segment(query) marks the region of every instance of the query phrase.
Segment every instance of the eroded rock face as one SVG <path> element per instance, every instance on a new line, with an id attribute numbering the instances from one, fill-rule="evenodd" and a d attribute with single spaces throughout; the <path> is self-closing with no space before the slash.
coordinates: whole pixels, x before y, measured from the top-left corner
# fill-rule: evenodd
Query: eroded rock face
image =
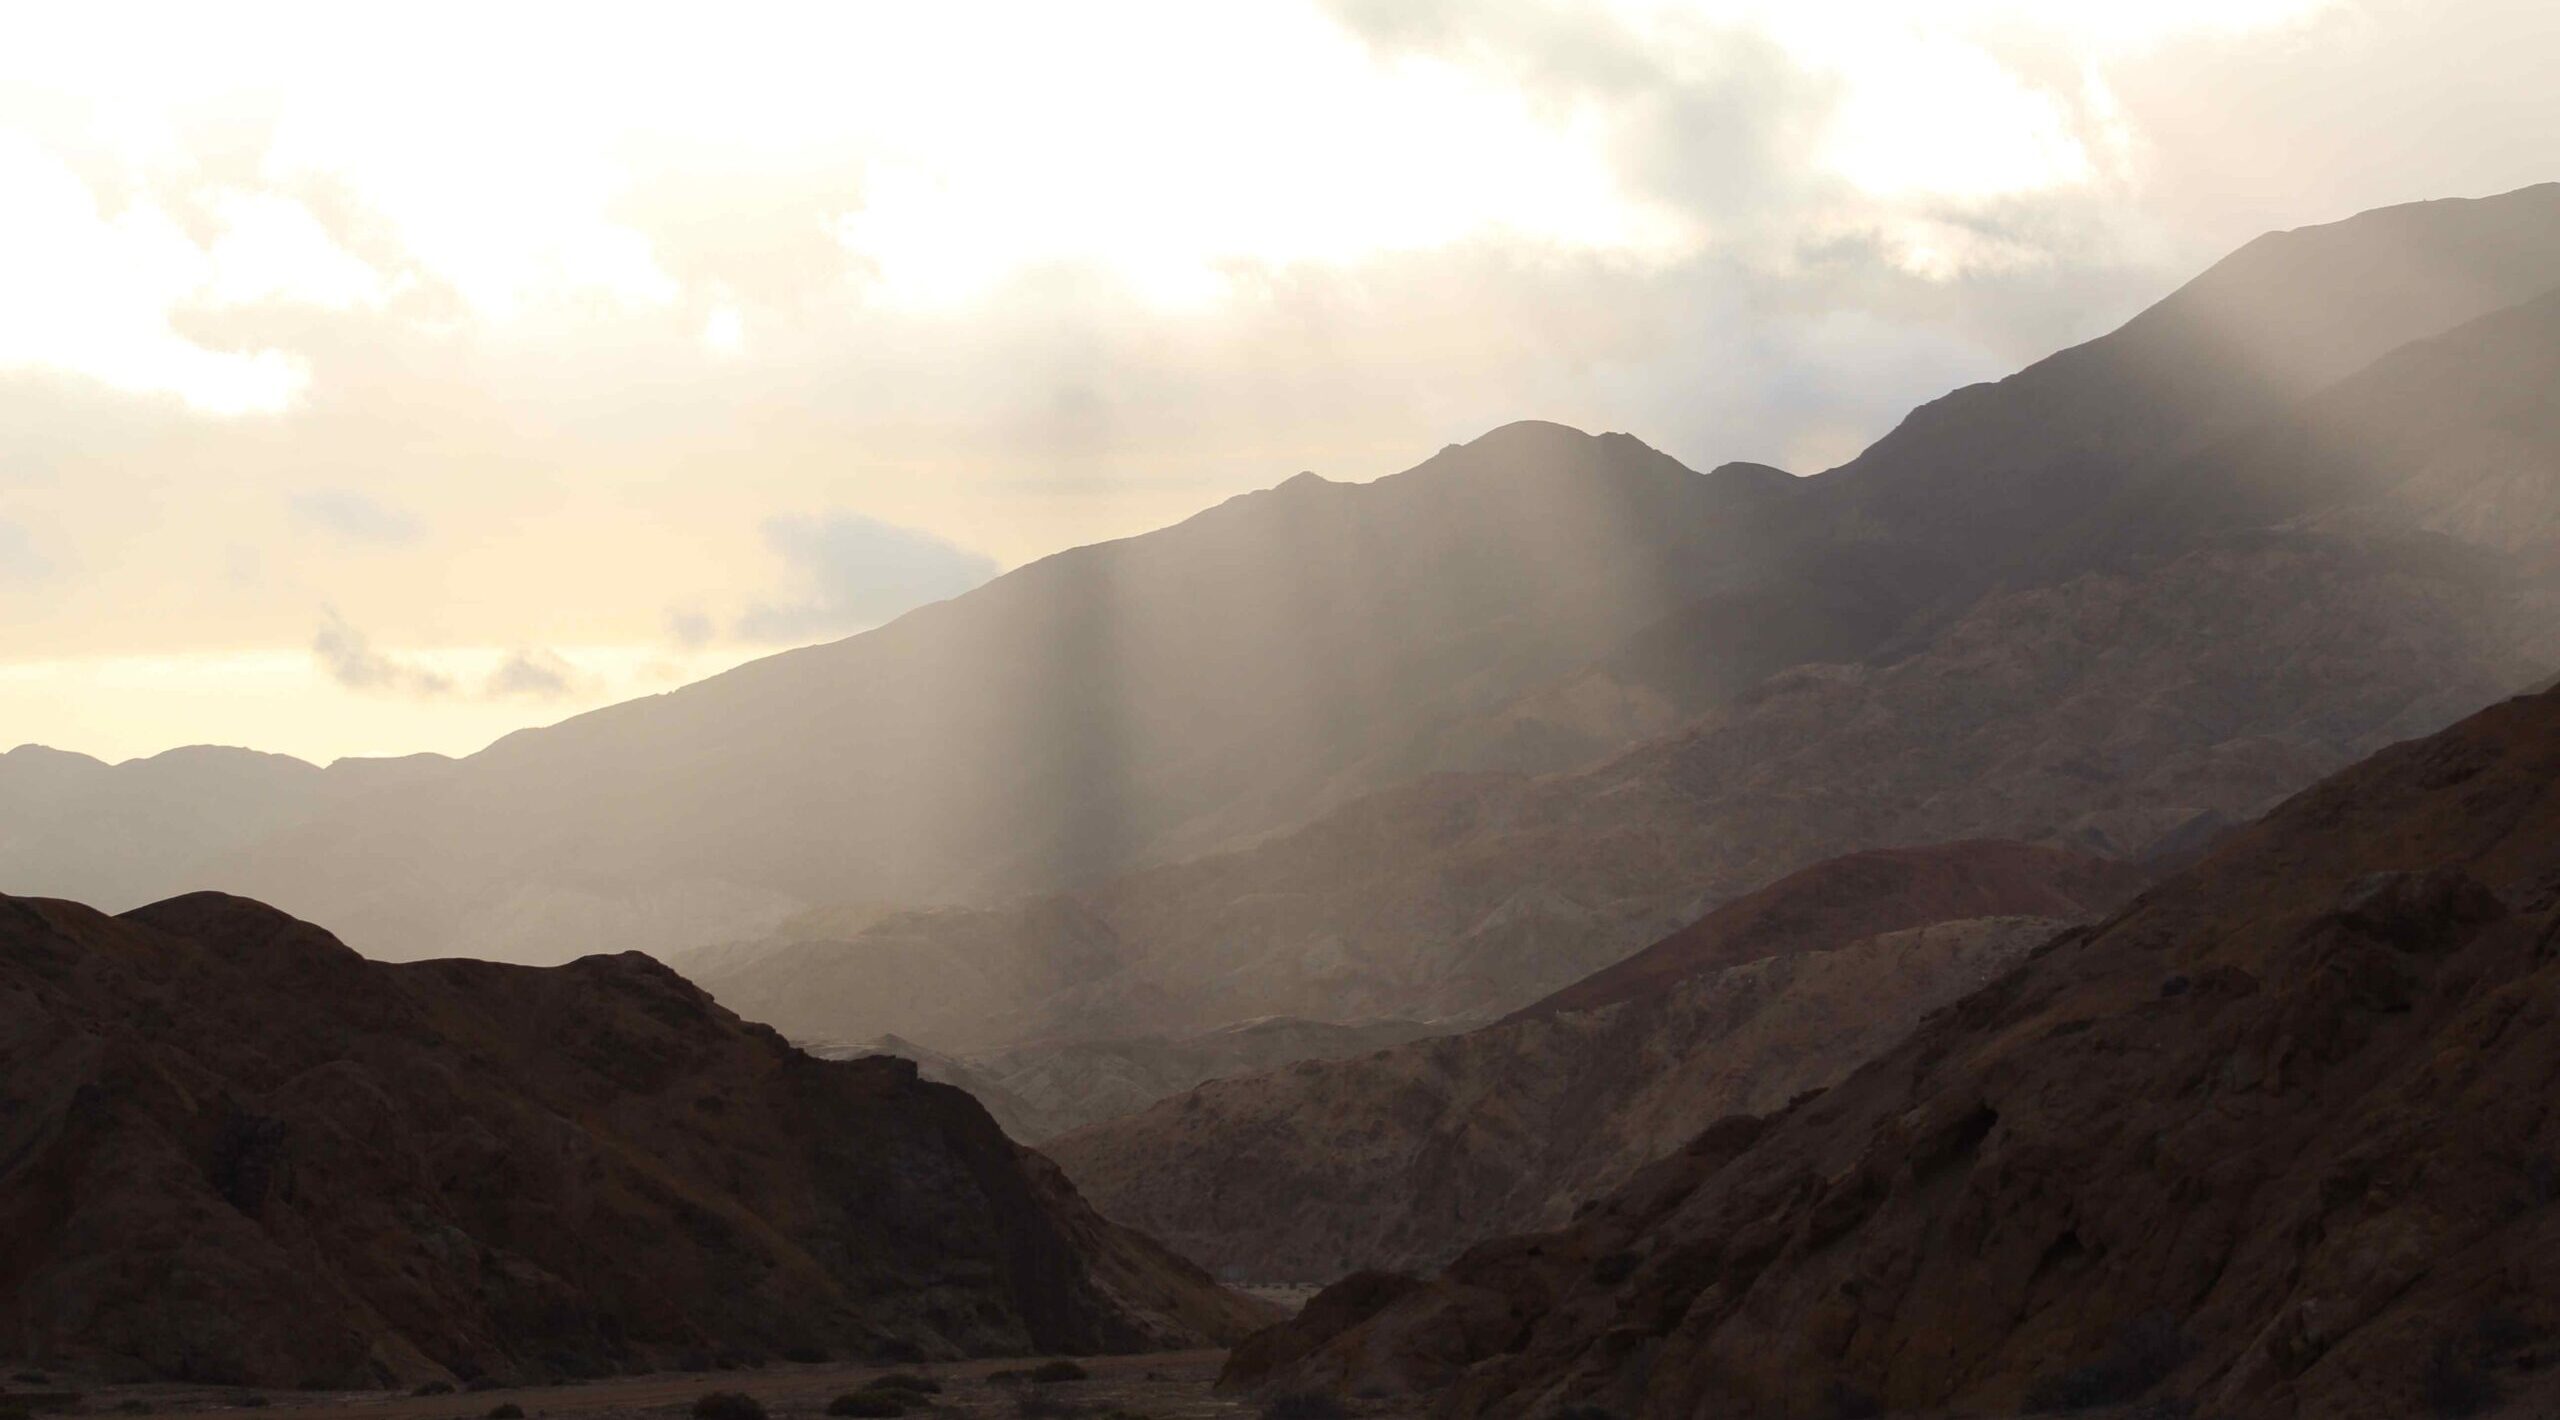
<path id="1" fill-rule="evenodd" d="M 1258 1312 L 1161 1248 L 1097 1218 L 1047 1162 L 1010 1144 L 974 1102 L 898 1061 L 819 1062 L 737 1018 L 646 956 L 599 956 L 544 970 L 453 960 L 395 966 L 366 961 L 317 928 L 243 899 L 198 893 L 111 918 L 64 901 L 0 900 L 0 1350 L 143 1375 L 268 1385 L 361 1385 L 463 1377 L 532 1378 L 809 1349 L 845 1356 L 1127 1349 L 1203 1343 L 1240 1332 Z"/>
<path id="2" fill-rule="evenodd" d="M 2098 929 L 2066 934 L 1827 1093 L 1770 1117 L 1730 1120 L 1648 1168 L 1565 1230 L 1481 1245 L 1434 1280 L 1310 1348 L 1259 1340 L 1228 1378 L 1239 1386 L 1316 1384 L 1429 1393 L 1444 1415 L 1526 1415 L 1581 1398 L 1636 1416 L 1809 1416 L 1860 1408 L 2015 1412 L 2032 1397 L 2195 1397 L 2208 1415 L 2358 1417 L 2418 1414 L 2446 1373 L 2525 1385 L 2510 1369 L 2560 1323 L 2560 1115 L 2550 1107 L 2560 1036 L 2560 695 L 2498 705 L 2434 737 L 2394 747 L 2298 796 Z"/>
<path id="3" fill-rule="evenodd" d="M 2068 922 L 2111 907 L 2144 879 L 2139 869 L 2025 843 L 1976 842 L 1848 855 L 1737 900 L 1626 962 L 1492 1027 L 1336 1062 L 1317 1062 L 1211 1083 L 1137 1114 L 1064 1135 L 1047 1146 L 1106 1214 L 1149 1231 L 1224 1273 L 1257 1279 L 1324 1282 L 1353 1269 L 1435 1267 L 1486 1236 L 1565 1223 L 1574 1207 L 1726 1114 L 1774 1110 L 1898 1041 L 1926 1012 L 1988 981 Z"/>

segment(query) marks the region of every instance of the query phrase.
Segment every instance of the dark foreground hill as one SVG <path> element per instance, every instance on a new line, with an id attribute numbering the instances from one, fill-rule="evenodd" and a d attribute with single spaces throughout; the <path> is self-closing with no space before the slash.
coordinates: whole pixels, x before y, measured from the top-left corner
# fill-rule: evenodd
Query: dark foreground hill
<path id="1" fill-rule="evenodd" d="M 0 1352 L 117 1373 L 267 1385 L 373 1385 L 442 1378 L 532 1379 L 806 1352 L 887 1357 L 1200 1345 L 1238 1334 L 1260 1313 L 1153 1243 L 1099 1220 L 1046 1161 L 1009 1143 L 974 1101 L 895 1060 L 817 1061 L 735 1017 L 646 956 L 596 956 L 548 970 L 449 960 L 394 966 L 366 961 L 318 929 L 248 900 L 200 893 L 111 918 L 67 902 L 0 897 Z"/>
<path id="2" fill-rule="evenodd" d="M 1830 1091 L 1775 1114 L 1722 1121 L 1592 1206 L 1564 1231 L 1482 1244 L 1427 1284 L 1365 1277 L 1238 1351 L 1230 1382 L 1432 1393 L 1444 1415 L 1536 1415 L 1584 1401 L 1633 1417 L 1756 1417 L 2073 1408 L 2160 1395 L 2195 1400 L 2202 1415 L 2354 1418 L 2471 1413 L 2501 1387 L 2550 1396 L 2542 1366 L 2560 1318 L 2560 694 L 2505 702 L 2433 737 L 2393 747 L 2299 795 L 2099 927 L 2065 934 Z"/>
<path id="3" fill-rule="evenodd" d="M 2092 918 L 2129 896 L 2144 879 L 2135 867 L 2018 843 L 1975 842 L 1857 854 L 1817 865 L 1727 905 L 1647 951 L 1512 1018 L 1466 1034 L 1215 1081 L 1123 1118 L 1107 1120 L 1043 1144 L 1099 1208 L 1222 1272 L 1262 1280 L 1326 1283 L 1358 1267 L 1435 1267 L 1485 1237 L 1566 1222 L 1576 1202 L 1606 1189 L 1724 1114 L 1775 1109 L 1898 1042 L 1924 1014 L 1996 977 L 2068 922 Z"/>

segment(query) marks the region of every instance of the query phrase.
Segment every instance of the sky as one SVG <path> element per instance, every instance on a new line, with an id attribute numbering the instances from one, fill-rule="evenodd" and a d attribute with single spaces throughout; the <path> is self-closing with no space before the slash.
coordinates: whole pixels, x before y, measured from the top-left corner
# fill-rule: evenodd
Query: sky
<path id="1" fill-rule="evenodd" d="M 1260 0 L 946 4 L 26 7 L 0 15 L 0 739 L 120 758 L 210 741 L 306 756 L 473 750 L 506 731 L 676 685 L 778 648 L 848 635 L 1063 547 L 1144 531 L 1301 470 L 1368 480 L 1521 417 L 1631 433 L 1698 468 L 1745 458 L 1810 473 L 1846 460 L 1916 403 L 2103 332 L 2251 236 L 2404 200 L 2489 194 L 2560 176 L 2560 9 L 2545 0 L 1588 0 Z"/>

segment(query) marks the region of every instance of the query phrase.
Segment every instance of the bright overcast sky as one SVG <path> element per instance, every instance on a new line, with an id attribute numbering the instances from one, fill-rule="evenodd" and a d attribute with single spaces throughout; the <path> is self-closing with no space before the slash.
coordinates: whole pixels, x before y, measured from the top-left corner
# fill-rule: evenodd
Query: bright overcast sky
<path id="1" fill-rule="evenodd" d="M 0 712 L 0 745 L 36 741 L 118 758 L 206 740 L 305 755 L 473 749 L 505 730 L 677 683 L 773 647 L 839 636 L 1063 546 L 1143 530 L 1301 469 L 1365 480 L 1517 417 L 1628 431 L 1699 467 L 1746 457 L 1811 472 L 1846 458 L 1913 403 L 2102 331 L 2256 231 L 2560 177 L 2560 7 L 2547 0 L 1731 0 L 1392 0 L 969 4 L 804 6 L 20 6 L 0 19 Z"/>

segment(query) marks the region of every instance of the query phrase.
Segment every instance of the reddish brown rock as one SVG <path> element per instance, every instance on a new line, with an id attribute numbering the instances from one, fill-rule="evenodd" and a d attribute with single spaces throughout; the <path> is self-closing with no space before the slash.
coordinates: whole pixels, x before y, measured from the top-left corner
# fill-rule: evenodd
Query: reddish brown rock
<path id="1" fill-rule="evenodd" d="M 1529 1415 L 1584 1400 L 1633 1416 L 1813 1416 L 1846 1410 L 2016 1412 L 2026 1403 L 2147 1394 L 2195 1398 L 2208 1416 L 2402 1417 L 2434 1408 L 2451 1387 L 2533 1389 L 2560 1317 L 2560 700 L 2550 694 L 2504 703 L 2432 738 L 2394 747 L 2296 797 L 2100 928 L 2066 935 L 1829 1092 L 1769 1119 L 1721 1126 L 1636 1177 L 1568 1229 L 1479 1246 L 1436 1279 L 1286 1365 L 1231 1367 L 1236 1386 L 1327 1385 L 1426 1391 L 1445 1415 Z"/>
<path id="2" fill-rule="evenodd" d="M 2063 925 L 2121 902 L 2144 878 L 2137 868 L 2022 843 L 1976 842 L 1859 854 L 1818 865 L 1728 905 L 1601 978 L 1587 1006 L 1547 1005 L 1464 1035 L 1210 1083 L 1135 1115 L 1066 1134 L 1045 1145 L 1104 1211 L 1233 1276 L 1322 1283 L 1358 1267 L 1435 1267 L 1486 1236 L 1565 1223 L 1576 1206 L 1724 1114 L 1775 1109 L 1899 1041 L 1924 1014 L 2003 972 Z"/>
<path id="3" fill-rule="evenodd" d="M 111 918 L 67 902 L 0 897 L 0 1352 L 115 1373 L 272 1385 L 367 1385 L 435 1378 L 542 1378 L 708 1359 L 1118 1350 L 1201 1344 L 1237 1335 L 1266 1314 L 1167 1252 L 1097 1217 L 1047 1162 L 1009 1143 L 966 1094 L 920 1081 L 906 1061 L 819 1062 L 731 1014 L 646 956 L 597 956 L 545 970 L 454 960 L 395 966 L 366 961 L 317 928 L 243 899 L 200 893 Z"/>

